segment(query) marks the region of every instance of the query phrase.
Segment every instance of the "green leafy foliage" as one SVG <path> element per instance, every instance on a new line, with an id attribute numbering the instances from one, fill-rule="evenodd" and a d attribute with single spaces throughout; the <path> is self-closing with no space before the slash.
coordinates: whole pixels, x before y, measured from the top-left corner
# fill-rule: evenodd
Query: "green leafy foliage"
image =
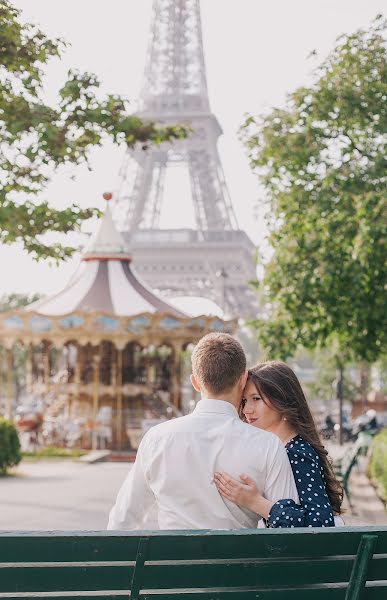
<path id="1" fill-rule="evenodd" d="M 186 136 L 188 129 L 182 126 L 157 127 L 153 122 L 144 122 L 138 117 L 128 113 L 128 101 L 119 96 L 111 94 L 101 99 L 98 94 L 99 81 L 94 74 L 70 71 L 67 80 L 58 92 L 58 102 L 56 106 L 49 106 L 43 101 L 42 86 L 45 65 L 53 58 L 59 58 L 67 44 L 61 39 L 50 40 L 37 26 L 20 22 L 20 11 L 7 0 L 0 0 L 0 243 L 22 242 L 25 249 L 37 259 L 51 257 L 58 260 L 72 255 L 74 248 L 54 243 L 45 245 L 42 236 L 49 232 L 65 233 L 79 229 L 84 220 L 98 213 L 95 209 L 82 209 L 74 204 L 62 210 L 54 210 L 47 201 L 36 202 L 34 198 L 43 191 L 54 171 L 63 165 L 78 165 L 87 162 L 90 148 L 101 145 L 104 140 L 110 138 L 114 143 L 132 147 L 139 143 L 145 150 L 148 144 L 159 144 L 164 141 L 172 141 Z"/>
<path id="2" fill-rule="evenodd" d="M 385 502 L 387 502 L 387 429 L 384 429 L 373 439 L 371 459 L 369 464 L 368 471 L 369 476 L 378 487 L 378 492 Z"/>
<path id="3" fill-rule="evenodd" d="M 13 293 L 8 294 L 3 294 L 0 298 L 0 313 L 22 308 L 40 299 L 41 296 L 39 294 L 35 293 L 29 295 L 23 294 Z"/>
<path id="4" fill-rule="evenodd" d="M 261 118 L 248 117 L 241 130 L 253 168 L 265 187 L 268 208 L 267 212 L 273 255 L 265 266 L 265 274 L 260 286 L 266 308 L 266 316 L 253 323 L 270 355 L 285 358 L 293 354 L 298 346 L 312 348 L 331 343 L 344 360 L 351 358 L 371 362 L 377 359 L 386 347 L 387 322 L 385 309 L 386 261 L 385 243 L 387 230 L 385 193 L 386 187 L 387 78 L 386 21 L 379 16 L 370 27 L 340 38 L 333 50 L 317 69 L 312 86 L 300 88 L 290 95 L 285 108 L 276 108 Z"/>
<path id="5" fill-rule="evenodd" d="M 5 474 L 7 469 L 18 464 L 21 459 L 20 444 L 17 432 L 15 426 L 9 421 L 7 421 L 0 417 L 0 473 Z"/>

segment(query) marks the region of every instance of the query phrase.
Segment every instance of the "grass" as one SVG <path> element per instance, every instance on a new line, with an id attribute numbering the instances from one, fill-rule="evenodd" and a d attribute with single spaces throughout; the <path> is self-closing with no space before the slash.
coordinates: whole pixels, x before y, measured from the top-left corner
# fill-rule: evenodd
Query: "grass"
<path id="1" fill-rule="evenodd" d="M 52 447 L 45 447 L 35 451 L 22 452 L 22 458 L 33 458 L 37 459 L 44 458 L 72 458 L 70 459 L 78 458 L 86 454 L 88 451 L 80 449 L 75 449 Z"/>
<path id="2" fill-rule="evenodd" d="M 374 439 L 372 445 L 372 454 L 368 469 L 368 474 L 370 478 L 376 486 L 379 495 L 386 505 L 387 503 L 387 428 L 381 431 Z"/>

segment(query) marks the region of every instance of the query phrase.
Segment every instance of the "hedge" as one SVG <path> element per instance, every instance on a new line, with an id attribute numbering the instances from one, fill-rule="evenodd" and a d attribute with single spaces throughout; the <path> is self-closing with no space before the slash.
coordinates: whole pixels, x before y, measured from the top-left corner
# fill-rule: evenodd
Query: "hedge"
<path id="1" fill-rule="evenodd" d="M 0 474 L 5 474 L 8 468 L 17 465 L 21 459 L 20 444 L 18 434 L 16 429 L 12 422 L 6 420 L 0 417 Z"/>
<path id="2" fill-rule="evenodd" d="M 382 499 L 387 503 L 387 428 L 382 430 L 379 434 L 374 437 L 372 444 L 372 450 L 371 459 L 369 464 L 368 473 L 371 479 L 378 488 L 378 492 Z"/>

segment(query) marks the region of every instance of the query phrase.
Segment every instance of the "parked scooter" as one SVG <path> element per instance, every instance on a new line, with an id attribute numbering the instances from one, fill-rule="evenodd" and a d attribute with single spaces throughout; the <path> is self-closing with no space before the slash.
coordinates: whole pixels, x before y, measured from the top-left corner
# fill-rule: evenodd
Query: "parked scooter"
<path id="1" fill-rule="evenodd" d="M 382 425 L 378 423 L 376 410 L 371 409 L 358 417 L 350 424 L 344 415 L 342 424 L 343 430 L 343 442 L 355 441 L 361 432 L 366 432 L 373 436 L 375 434 L 381 429 Z M 334 421 L 331 415 L 327 415 L 324 426 L 321 428 L 320 432 L 323 438 L 327 440 L 334 440 L 338 438 L 340 429 L 340 424 Z"/>
<path id="2" fill-rule="evenodd" d="M 367 432 L 371 435 L 375 435 L 382 427 L 381 423 L 378 422 L 377 418 L 377 414 L 374 409 L 370 409 L 355 419 L 352 426 L 352 439 L 356 439 L 359 433 L 363 432 Z"/>
<path id="3" fill-rule="evenodd" d="M 331 415 L 329 414 L 328 414 L 325 419 L 324 425 L 320 430 L 321 435 L 323 439 L 330 440 L 334 438 L 335 436 L 335 423 Z"/>

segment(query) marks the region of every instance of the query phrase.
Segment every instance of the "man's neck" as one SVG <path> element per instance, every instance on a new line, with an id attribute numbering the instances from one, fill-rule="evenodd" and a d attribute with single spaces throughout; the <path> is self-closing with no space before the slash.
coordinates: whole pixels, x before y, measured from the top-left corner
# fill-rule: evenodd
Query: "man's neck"
<path id="1" fill-rule="evenodd" d="M 240 398 L 234 394 L 227 394 L 220 396 L 216 396 L 212 394 L 203 394 L 202 392 L 201 399 L 204 400 L 208 399 L 211 400 L 222 401 L 227 402 L 232 405 L 238 410 L 240 405 Z"/>

